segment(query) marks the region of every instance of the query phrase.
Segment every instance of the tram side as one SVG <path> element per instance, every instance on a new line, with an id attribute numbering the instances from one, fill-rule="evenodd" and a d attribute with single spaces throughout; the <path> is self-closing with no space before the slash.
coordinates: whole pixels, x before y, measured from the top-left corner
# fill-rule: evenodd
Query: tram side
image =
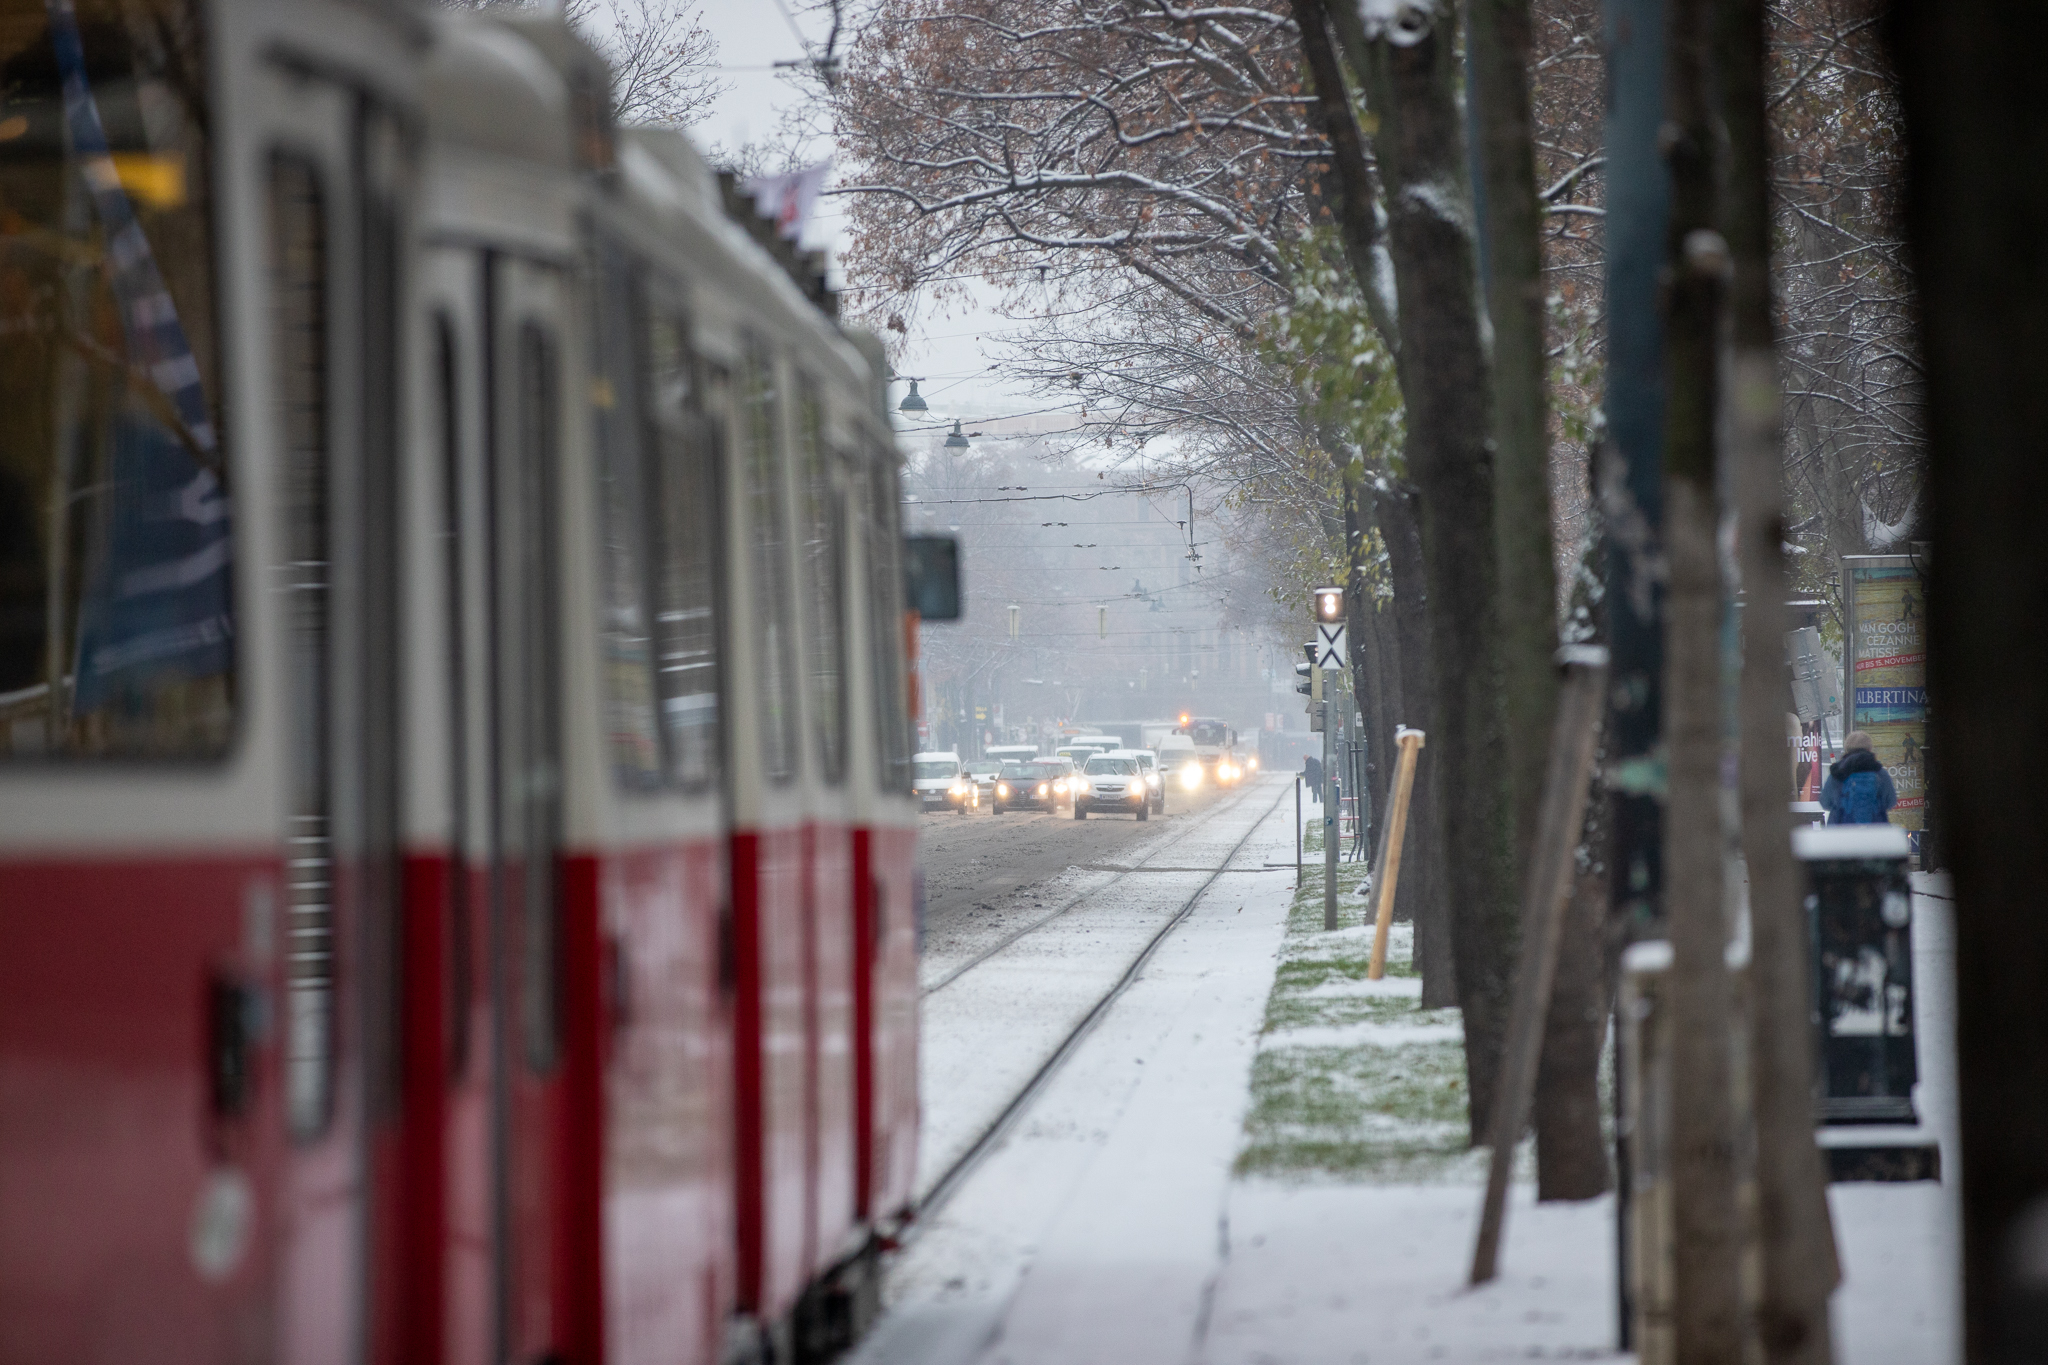
<path id="1" fill-rule="evenodd" d="M 0 340 L 40 426 L 0 433 L 0 494 L 46 524 L 36 572 L 12 575 L 0 699 L 0 1307 L 0 1361 L 147 1355 L 174 1339 L 198 1360 L 718 1360 L 763 1346 L 822 1348 L 863 1301 L 878 1235 L 906 1212 L 916 1133 L 914 936 L 894 455 L 873 366 L 724 214 L 716 186 L 681 139 L 610 128 L 603 64 L 557 24 L 418 15 L 403 7 L 162 3 L 198 66 L 126 50 L 102 13 L 82 5 L 70 86 L 61 31 L 9 51 L 31 119 L 0 180 L 78 240 L 46 291 L 91 346 Z M 167 130 L 138 117 L 136 91 L 201 70 L 208 118 Z M 111 170 L 82 166 L 94 144 L 50 121 L 79 84 L 100 101 Z"/>

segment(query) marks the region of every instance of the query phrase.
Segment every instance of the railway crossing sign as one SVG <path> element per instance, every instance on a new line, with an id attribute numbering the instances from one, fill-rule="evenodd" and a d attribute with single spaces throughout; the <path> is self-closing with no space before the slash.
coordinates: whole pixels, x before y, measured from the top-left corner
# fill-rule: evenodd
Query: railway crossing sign
<path id="1" fill-rule="evenodd" d="M 1343 623 L 1331 624 L 1318 622 L 1316 626 L 1316 639 L 1314 647 L 1315 665 L 1322 669 L 1343 669 L 1346 665 L 1346 627 Z"/>

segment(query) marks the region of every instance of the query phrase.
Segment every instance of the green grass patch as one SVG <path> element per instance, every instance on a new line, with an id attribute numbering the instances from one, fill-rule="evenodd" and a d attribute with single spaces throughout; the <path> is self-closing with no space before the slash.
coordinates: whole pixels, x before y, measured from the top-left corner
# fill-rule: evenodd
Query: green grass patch
<path id="1" fill-rule="evenodd" d="M 1458 1023 L 1456 1009 L 1423 1011 L 1417 994 L 1390 994 L 1366 984 L 1372 944 L 1370 898 L 1355 894 L 1368 878 L 1364 863 L 1338 864 L 1339 932 L 1324 932 L 1319 826 L 1313 823 L 1263 1024 L 1262 1048 L 1254 1063 L 1244 1142 L 1235 1168 L 1241 1175 L 1376 1182 L 1466 1178 L 1483 1169 L 1484 1153 L 1469 1149 L 1463 1043 L 1363 1039 L 1330 1045 L 1325 1034 L 1291 1044 L 1288 1036 L 1298 1030 L 1401 1028 Z M 1413 982 L 1412 925 L 1392 925 L 1385 977 Z"/>

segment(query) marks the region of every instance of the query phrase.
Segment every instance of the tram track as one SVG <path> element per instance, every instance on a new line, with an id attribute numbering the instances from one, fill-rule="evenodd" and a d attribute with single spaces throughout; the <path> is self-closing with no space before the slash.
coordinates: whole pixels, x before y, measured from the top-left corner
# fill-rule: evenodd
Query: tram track
<path id="1" fill-rule="evenodd" d="M 915 1217 L 896 1235 L 899 1245 L 914 1238 L 926 1219 L 943 1206 L 1003 1138 L 1140 974 L 1165 940 L 1184 921 L 1220 877 L 1232 869 L 1231 864 L 1285 796 L 1285 787 L 1275 793 L 1271 804 L 1247 825 L 1242 835 L 1218 861 L 1202 880 L 1147 939 L 1120 974 L 1067 1031 L 1017 1090 L 919 1197 Z M 1108 882 L 1077 895 L 1058 908 L 974 956 L 923 992 L 928 997 L 1090 899 L 1097 898 L 1126 877 L 1142 872 L 1152 860 L 1250 800 L 1254 789 L 1248 787 L 1230 804 L 1215 808 L 1205 819 Z M 1250 870 L 1271 871 L 1280 869 L 1264 867 Z"/>
<path id="2" fill-rule="evenodd" d="M 1219 819 L 1232 812 L 1249 799 L 1254 789 L 1246 786 L 1235 793 L 1229 802 L 1206 809 L 1198 820 L 1163 841 L 1130 866 L 1077 865 L 1084 871 L 1113 871 L 1111 879 L 1077 893 L 1051 911 L 1012 932 L 968 958 L 920 991 L 920 998 L 927 999 L 1028 936 L 1048 926 L 1082 904 L 1097 897 L 1132 876 L 1147 872 L 1197 872 L 1211 869 L 1150 866 L 1155 859 L 1213 825 Z M 1242 844 L 1242 839 L 1223 860 L 1226 867 Z"/>

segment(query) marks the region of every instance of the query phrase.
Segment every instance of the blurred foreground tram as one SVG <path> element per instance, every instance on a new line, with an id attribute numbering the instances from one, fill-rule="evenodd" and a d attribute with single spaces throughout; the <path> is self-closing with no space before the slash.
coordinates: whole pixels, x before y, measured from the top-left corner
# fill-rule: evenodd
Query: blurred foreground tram
<path id="1" fill-rule="evenodd" d="M 0 1361 L 579 1362 L 817 1358 L 845 1341 L 872 1310 L 876 1252 L 909 1204 L 917 1127 L 915 933 L 896 479 L 877 348 L 838 329 L 819 285 L 673 133 L 612 127 L 604 64 L 554 20 L 456 17 L 388 0 L 0 0 L 0 1038 Z"/>

